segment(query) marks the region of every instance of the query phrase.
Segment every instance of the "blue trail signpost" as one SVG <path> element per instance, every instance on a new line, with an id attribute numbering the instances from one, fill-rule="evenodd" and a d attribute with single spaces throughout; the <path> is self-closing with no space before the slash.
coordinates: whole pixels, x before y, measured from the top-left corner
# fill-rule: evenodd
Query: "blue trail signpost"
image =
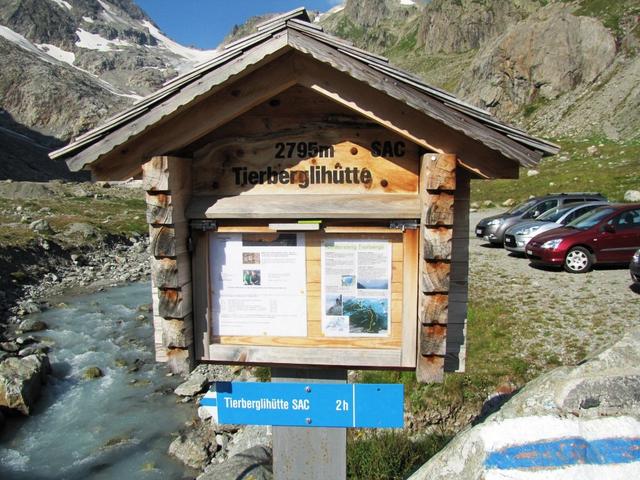
<path id="1" fill-rule="evenodd" d="M 403 428 L 403 385 L 389 384 L 341 384 L 319 383 L 280 383 L 216 382 L 201 401 L 200 406 L 209 410 L 217 423 L 305 427 Z"/>

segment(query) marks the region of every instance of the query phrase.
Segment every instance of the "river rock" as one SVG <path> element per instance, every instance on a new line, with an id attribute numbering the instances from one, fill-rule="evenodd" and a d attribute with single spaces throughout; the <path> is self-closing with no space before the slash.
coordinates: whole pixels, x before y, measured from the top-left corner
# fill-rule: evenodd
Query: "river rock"
<path id="1" fill-rule="evenodd" d="M 49 352 L 49 347 L 45 345 L 39 344 L 32 344 L 18 351 L 18 356 L 24 357 L 35 354 L 45 354 Z"/>
<path id="2" fill-rule="evenodd" d="M 515 205 L 515 200 L 511 198 L 508 198 L 508 199 L 503 202 L 502 202 L 501 206 L 506 207 L 511 207 Z"/>
<path id="3" fill-rule="evenodd" d="M 530 177 L 536 176 L 539 175 L 540 172 L 538 170 L 534 169 L 529 169 L 527 172 L 527 176 Z"/>
<path id="4" fill-rule="evenodd" d="M 21 316 L 22 315 L 37 313 L 41 311 L 40 307 L 35 301 L 31 300 L 27 300 L 21 304 L 18 312 Z"/>
<path id="5" fill-rule="evenodd" d="M 640 191 L 636 190 L 629 190 L 625 192 L 624 196 L 624 200 L 627 202 L 640 202 Z"/>
<path id="6" fill-rule="evenodd" d="M 13 353 L 17 352 L 20 350 L 20 346 L 15 342 L 12 341 L 8 342 L 4 342 L 0 343 L 0 349 L 6 352 Z"/>
<path id="7" fill-rule="evenodd" d="M 230 457 L 257 446 L 271 446 L 271 428 L 266 426 L 247 425 L 236 433 L 230 442 L 229 442 L 227 455 Z"/>
<path id="8" fill-rule="evenodd" d="M 170 444 L 168 452 L 189 467 L 201 470 L 208 464 L 211 458 L 218 448 L 217 444 L 215 444 L 215 432 L 209 423 L 198 422 L 196 425 L 183 432 Z"/>
<path id="9" fill-rule="evenodd" d="M 445 448 L 411 476 L 410 480 L 467 480 L 483 478 L 534 478 L 551 478 L 571 480 L 582 480 L 587 477 L 584 469 L 598 465 L 597 478 L 638 478 L 638 463 L 626 463 L 619 459 L 634 458 L 636 445 L 628 439 L 640 438 L 640 329 L 634 329 L 613 346 L 575 367 L 561 367 L 539 377 L 531 382 L 482 423 L 459 434 Z"/>
<path id="10" fill-rule="evenodd" d="M 21 336 L 16 338 L 15 340 L 18 345 L 25 345 L 25 346 L 30 344 L 37 343 L 38 339 L 33 336 L 29 335 L 27 336 Z"/>
<path id="11" fill-rule="evenodd" d="M 88 380 L 96 379 L 101 377 L 104 375 L 102 371 L 99 367 L 95 366 L 90 366 L 92 367 L 88 367 L 83 371 L 82 376 L 83 379 Z"/>
<path id="12" fill-rule="evenodd" d="M 272 461 L 272 452 L 269 447 L 261 446 L 256 446 L 235 455 L 224 462 L 219 464 L 213 464 L 207 467 L 204 473 L 198 476 L 196 480 L 235 480 L 239 479 L 266 480 L 273 480 Z"/>
<path id="13" fill-rule="evenodd" d="M 175 389 L 174 393 L 180 396 L 190 397 L 203 392 L 208 384 L 218 380 L 230 380 L 229 369 L 222 366 L 205 364 L 201 364 L 196 367 L 189 375 L 187 380 L 181 384 Z"/>
<path id="14" fill-rule="evenodd" d="M 51 371 L 47 355 L 31 355 L 23 358 L 19 358 L 13 357 L 5 359 L 0 365 L 0 407 L 5 407 L 12 410 L 15 410 L 25 415 L 29 414 L 35 402 L 40 395 L 41 387 L 47 380 L 47 374 Z"/>
<path id="15" fill-rule="evenodd" d="M 43 321 L 32 319 L 25 319 L 20 323 L 19 328 L 22 332 L 35 332 L 45 330 L 49 327 Z"/>

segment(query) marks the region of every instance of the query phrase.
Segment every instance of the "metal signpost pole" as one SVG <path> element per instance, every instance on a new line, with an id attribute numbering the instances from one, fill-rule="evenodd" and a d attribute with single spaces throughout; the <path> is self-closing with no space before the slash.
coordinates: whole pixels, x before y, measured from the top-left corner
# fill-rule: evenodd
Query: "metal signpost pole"
<path id="1" fill-rule="evenodd" d="M 275 480 L 324 480 L 329 479 L 346 480 L 346 428 L 319 428 L 309 427 L 273 427 L 273 468 Z M 312 369 L 272 368 L 272 382 L 300 382 L 313 384 L 322 383 L 337 383 L 344 384 L 347 380 L 347 371 L 339 369 Z M 314 418 L 309 418 L 311 426 Z"/>

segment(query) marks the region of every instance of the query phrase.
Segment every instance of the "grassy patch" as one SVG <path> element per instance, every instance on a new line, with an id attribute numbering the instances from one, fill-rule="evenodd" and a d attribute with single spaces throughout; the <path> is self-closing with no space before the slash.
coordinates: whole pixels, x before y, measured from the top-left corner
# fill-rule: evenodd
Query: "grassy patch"
<path id="1" fill-rule="evenodd" d="M 354 480 L 398 480 L 405 479 L 414 472 L 429 458 L 443 448 L 451 437 L 440 435 L 429 435 L 417 440 L 412 440 L 402 432 L 390 431 L 375 432 L 351 431 L 348 438 L 347 459 L 347 478 Z"/>
<path id="2" fill-rule="evenodd" d="M 618 142 L 596 138 L 582 140 L 563 139 L 557 142 L 563 147 L 557 156 L 542 160 L 538 168 L 539 175 L 529 177 L 525 169 L 520 170 L 520 180 L 497 180 L 485 181 L 481 180 L 472 182 L 472 201 L 492 200 L 496 205 L 509 198 L 521 201 L 531 196 L 536 196 L 554 192 L 597 191 L 603 194 L 612 201 L 622 201 L 627 190 L 637 189 L 640 184 L 640 141 Z M 596 146 L 598 151 L 594 156 L 586 151 L 591 146 Z"/>
<path id="3" fill-rule="evenodd" d="M 119 192 L 112 190 L 101 190 L 97 198 L 90 196 L 72 196 L 65 190 L 53 198 L 7 200 L 11 208 L 4 211 L 0 218 L 0 247 L 24 246 L 38 238 L 53 239 L 60 243 L 76 243 L 82 239 L 66 237 L 64 233 L 68 226 L 74 223 L 88 224 L 95 228 L 100 235 L 128 235 L 149 233 L 146 221 L 146 207 L 142 192 L 128 190 Z M 54 233 L 38 233 L 29 228 L 29 223 L 44 218 L 50 225 Z M 86 189 L 98 192 L 98 187 L 86 185 Z M 74 184 L 65 185 L 64 189 L 72 189 Z M 86 239 L 91 242 L 96 239 Z"/>

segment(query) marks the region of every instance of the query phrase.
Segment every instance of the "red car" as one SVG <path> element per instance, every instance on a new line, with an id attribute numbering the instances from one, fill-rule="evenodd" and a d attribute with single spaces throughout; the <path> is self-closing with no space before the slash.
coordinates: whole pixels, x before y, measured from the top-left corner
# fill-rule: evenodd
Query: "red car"
<path id="1" fill-rule="evenodd" d="M 640 204 L 612 204 L 595 209 L 571 222 L 564 227 L 545 232 L 535 237 L 527 244 L 525 253 L 532 263 L 553 266 L 561 266 L 569 273 L 583 273 L 589 271 L 595 263 L 630 263 L 635 251 L 640 247 Z"/>

